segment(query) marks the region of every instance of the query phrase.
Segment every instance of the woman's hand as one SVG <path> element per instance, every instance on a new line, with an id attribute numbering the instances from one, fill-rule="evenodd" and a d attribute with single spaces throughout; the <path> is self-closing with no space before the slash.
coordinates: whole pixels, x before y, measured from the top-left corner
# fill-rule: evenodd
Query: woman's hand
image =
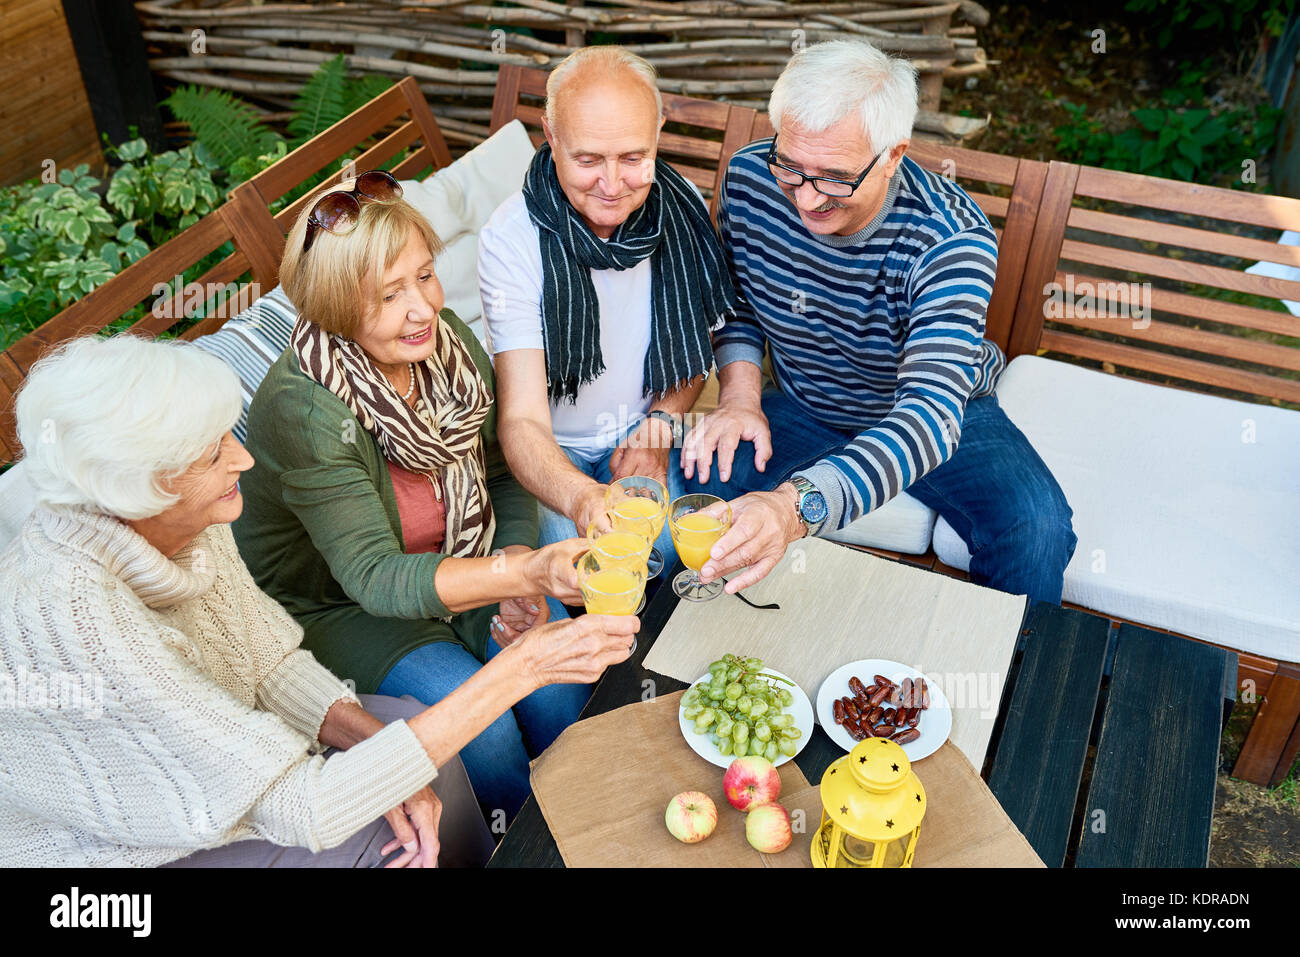
<path id="1" fill-rule="evenodd" d="M 587 538 L 571 538 L 532 551 L 526 559 L 526 578 L 536 593 L 553 596 L 564 604 L 577 605 L 582 604 L 582 595 L 578 584 L 576 562 L 590 547 Z"/>
<path id="2" fill-rule="evenodd" d="M 386 856 L 401 848 L 404 852 L 384 866 L 390 868 L 404 867 L 423 868 L 436 867 L 439 848 L 437 830 L 442 810 L 441 803 L 430 787 L 426 786 L 385 815 L 396 837 L 381 849 L 381 855 Z"/>
<path id="3" fill-rule="evenodd" d="M 524 662 L 537 688 L 556 683 L 593 684 L 609 666 L 629 658 L 641 621 L 635 616 L 585 615 L 578 618 L 550 623 L 531 629 L 510 651 L 525 655 Z"/>
<path id="4" fill-rule="evenodd" d="M 493 617 L 491 625 L 491 634 L 501 648 L 507 647 L 522 636 L 528 629 L 546 623 L 549 619 L 550 609 L 543 594 L 526 598 L 507 599 L 500 602 L 498 615 Z"/>

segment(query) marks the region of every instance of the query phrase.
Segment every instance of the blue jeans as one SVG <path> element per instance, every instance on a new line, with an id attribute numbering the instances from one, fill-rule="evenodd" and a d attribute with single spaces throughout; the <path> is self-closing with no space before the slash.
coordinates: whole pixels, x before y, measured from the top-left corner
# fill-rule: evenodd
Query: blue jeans
<path id="1" fill-rule="evenodd" d="M 1072 528 L 1072 512 L 1056 480 L 1021 431 L 1007 417 L 992 394 L 967 402 L 958 449 L 950 459 L 911 484 L 906 491 L 944 517 L 971 550 L 970 578 L 974 583 L 1055 604 L 1060 604 L 1064 572 L 1078 542 Z M 845 446 L 857 433 L 830 428 L 812 419 L 808 412 L 773 387 L 762 393 L 762 408 L 771 428 L 773 454 L 762 473 L 755 470 L 753 444 L 742 441 L 737 449 L 728 483 L 719 482 L 713 462 L 708 482 L 688 481 L 688 491 L 703 491 L 729 500 L 747 492 L 773 489 L 794 472 Z"/>
<path id="2" fill-rule="evenodd" d="M 540 688 L 505 712 L 459 752 L 484 815 L 495 825 L 496 810 L 504 811 L 506 822 L 512 820 L 530 794 L 529 760 L 544 751 L 566 727 L 575 722 L 593 690 L 591 685 L 555 684 Z M 482 664 L 457 641 L 435 641 L 417 648 L 398 661 L 380 684 L 377 694 L 398 697 L 408 693 L 426 705 L 434 705 L 470 678 Z M 502 649 L 489 637 L 487 656 L 489 661 Z M 568 617 L 561 608 L 561 619 Z"/>
<path id="3" fill-rule="evenodd" d="M 587 529 L 577 530 L 570 519 L 551 510 L 539 502 L 539 547 L 577 536 L 585 536 Z M 560 446 L 577 469 L 601 483 L 608 484 L 612 478 L 609 462 L 614 451 L 613 447 L 603 453 L 593 462 L 576 451 Z M 680 449 L 675 447 L 671 450 L 667 476 L 667 488 L 670 501 L 686 493 L 680 462 Z M 668 524 L 666 521 L 655 544 L 663 557 L 665 569 L 669 569 L 677 558 Z M 553 614 L 557 605 L 553 599 L 548 599 L 552 606 Z"/>

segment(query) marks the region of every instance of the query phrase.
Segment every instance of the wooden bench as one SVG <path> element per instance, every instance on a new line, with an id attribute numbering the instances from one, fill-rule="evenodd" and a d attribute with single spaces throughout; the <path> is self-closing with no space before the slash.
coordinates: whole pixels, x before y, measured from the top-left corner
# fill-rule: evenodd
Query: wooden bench
<path id="1" fill-rule="evenodd" d="M 1043 320 L 1044 289 L 1070 260 L 1101 268 L 1139 269 L 1162 279 L 1276 297 L 1300 298 L 1300 286 L 1165 255 L 1125 250 L 1077 237 L 1076 231 L 1257 258 L 1278 257 L 1275 244 L 1214 229 L 1160 224 L 1091 207 L 1099 202 L 1118 201 L 1277 229 L 1300 221 L 1300 201 L 1197 186 L 1055 162 L 1047 163 L 915 141 L 909 155 L 927 169 L 956 178 L 978 202 L 1000 235 L 999 265 L 988 314 L 987 335 L 1012 357 L 1044 350 L 1175 377 L 1187 384 L 1233 389 L 1254 396 L 1297 400 L 1297 382 L 1284 376 L 1236 368 L 1217 360 L 1271 364 L 1281 370 L 1298 370 L 1299 350 L 1161 322 L 1144 345 L 1110 341 L 1083 316 L 1069 329 Z M 0 354 L 0 461 L 14 461 L 19 451 L 13 427 L 12 398 L 32 364 L 50 347 L 69 338 L 96 332 L 152 295 L 156 283 L 169 280 L 230 241 L 235 251 L 197 280 L 201 283 L 253 282 L 262 292 L 274 287 L 286 232 L 307 203 L 306 197 L 273 214 L 271 204 L 319 170 L 338 167 L 342 158 L 361 148 L 355 167 L 363 170 L 388 162 L 399 179 L 448 165 L 452 157 L 415 81 L 409 77 L 232 192 L 226 204 Z M 746 108 L 664 95 L 669 120 L 664 151 L 713 203 L 724 166 L 739 145 L 772 132 L 766 117 Z M 1234 774 L 1257 783 L 1277 783 L 1287 772 L 1300 744 L 1300 664 L 1241 654 L 1241 678 L 1253 681 L 1262 702 Z M 1269 332 L 1295 334 L 1296 322 L 1282 314 L 1161 288 L 1157 308 Z M 513 117 L 535 125 L 540 116 L 536 100 L 544 89 L 544 72 L 503 67 L 493 118 L 494 130 Z M 167 316 L 149 314 L 132 331 L 156 335 L 172 327 L 189 304 L 180 295 Z M 188 339 L 216 330 L 224 319 L 212 316 L 185 332 Z M 894 557 L 950 572 L 931 555 Z M 1169 349 L 1200 351 L 1211 358 L 1191 359 Z"/>

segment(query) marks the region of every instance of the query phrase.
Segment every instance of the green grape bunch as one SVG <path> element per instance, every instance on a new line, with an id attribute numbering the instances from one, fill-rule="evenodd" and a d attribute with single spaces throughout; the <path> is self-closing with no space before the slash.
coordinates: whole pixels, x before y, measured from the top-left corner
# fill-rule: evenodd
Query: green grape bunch
<path id="1" fill-rule="evenodd" d="M 794 756 L 802 733 L 795 725 L 794 716 L 786 712 L 795 699 L 791 690 L 778 684 L 793 685 L 787 678 L 763 672 L 763 659 L 727 654 L 709 665 L 710 680 L 700 682 L 686 691 L 682 698 L 683 718 L 694 722 L 693 729 L 695 733 L 707 736 L 722 756 L 762 756 L 774 763 L 780 755 Z"/>

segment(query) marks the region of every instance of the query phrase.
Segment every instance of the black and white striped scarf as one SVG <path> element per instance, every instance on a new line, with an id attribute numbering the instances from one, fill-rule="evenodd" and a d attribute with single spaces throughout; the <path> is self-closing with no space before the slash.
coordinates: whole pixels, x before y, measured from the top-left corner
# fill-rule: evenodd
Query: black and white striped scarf
<path id="1" fill-rule="evenodd" d="M 303 372 L 343 401 L 365 430 L 375 436 L 385 457 L 410 471 L 424 474 L 444 492 L 446 527 L 444 551 L 454 557 L 483 557 L 489 553 L 495 530 L 495 520 L 486 486 L 486 468 L 480 430 L 494 400 L 458 334 L 439 318 L 434 322 L 435 350 L 430 358 L 413 366 L 424 411 L 417 415 L 376 366 L 368 354 L 355 342 L 329 333 L 300 315 L 290 341 Z"/>
<path id="2" fill-rule="evenodd" d="M 662 396 L 684 382 L 709 372 L 713 359 L 709 332 L 734 312 L 735 292 L 720 244 L 706 209 L 689 183 L 666 162 L 656 159 L 655 178 L 645 202 L 606 241 L 597 237 L 566 198 L 557 179 L 551 148 L 544 143 L 531 163 L 523 189 L 529 215 L 539 229 L 543 274 L 542 315 L 549 398 L 576 402 L 579 387 L 594 380 L 605 370 L 601 350 L 598 300 L 589 269 L 628 269 L 652 255 L 651 341 L 644 362 L 644 395 Z"/>

